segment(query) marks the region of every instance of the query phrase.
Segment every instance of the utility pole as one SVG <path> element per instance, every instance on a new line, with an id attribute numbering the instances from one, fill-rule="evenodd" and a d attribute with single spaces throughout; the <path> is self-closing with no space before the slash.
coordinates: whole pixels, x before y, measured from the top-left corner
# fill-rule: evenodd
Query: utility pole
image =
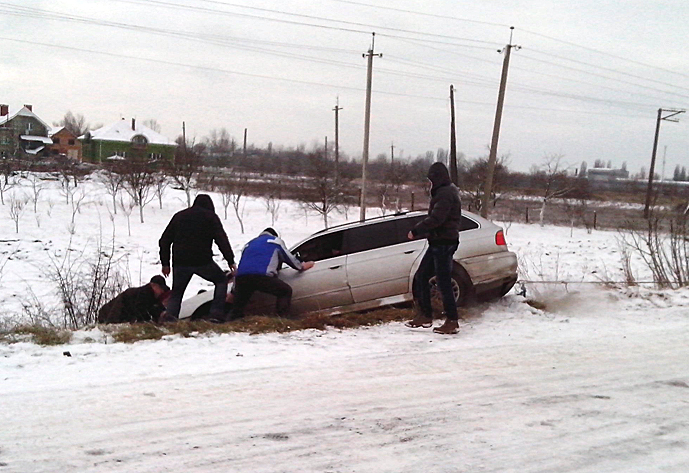
<path id="1" fill-rule="evenodd" d="M 367 71 L 367 83 L 366 96 L 365 113 L 364 136 L 362 163 L 362 179 L 360 205 L 360 221 L 364 221 L 366 217 L 366 171 L 369 154 L 369 142 L 370 120 L 371 97 L 372 81 L 373 56 L 382 57 L 382 54 L 374 54 L 374 49 L 375 33 L 372 33 L 372 39 L 371 46 L 367 53 L 361 56 L 368 58 Z"/>
<path id="2" fill-rule="evenodd" d="M 458 187 L 457 157 L 456 152 L 456 143 L 455 120 L 454 91 L 453 85 L 450 85 L 451 118 L 450 143 L 450 176 L 453 183 Z"/>
<path id="3" fill-rule="evenodd" d="M 328 142 L 327 135 L 325 136 L 324 153 L 324 157 L 327 162 L 328 156 Z"/>
<path id="4" fill-rule="evenodd" d="M 395 142 L 391 143 L 391 168 L 394 163 L 394 151 L 395 145 L 394 147 L 394 143 Z"/>
<path id="5" fill-rule="evenodd" d="M 243 155 L 245 159 L 247 156 L 247 128 L 244 129 L 243 148 Z"/>
<path id="6" fill-rule="evenodd" d="M 522 47 L 511 44 L 514 27 L 510 27 L 510 43 L 502 50 L 498 50 L 499 53 L 505 52 L 503 63 L 502 73 L 498 97 L 497 105 L 490 151 L 486 179 L 484 186 L 484 193 L 481 208 L 481 216 L 487 218 L 488 214 L 488 210 L 493 184 L 494 172 L 496 164 L 499 136 L 504 100 L 509 64 L 510 54 L 513 47 L 518 50 Z"/>
<path id="7" fill-rule="evenodd" d="M 335 183 L 336 187 L 339 187 L 339 119 L 338 121 L 339 110 L 342 110 L 343 108 L 339 106 L 339 97 L 338 95 L 335 108 L 332 109 L 335 113 Z"/>
<path id="8" fill-rule="evenodd" d="M 685 112 L 685 110 L 667 109 L 659 108 L 657 114 L 657 118 L 652 155 L 645 204 L 643 214 L 645 218 L 649 218 L 649 213 L 652 191 L 652 187 L 654 176 L 654 172 L 657 148 L 661 121 L 679 122 L 679 119 L 671 119 L 675 116 Z M 666 112 L 668 115 L 664 116 L 662 115 Z"/>

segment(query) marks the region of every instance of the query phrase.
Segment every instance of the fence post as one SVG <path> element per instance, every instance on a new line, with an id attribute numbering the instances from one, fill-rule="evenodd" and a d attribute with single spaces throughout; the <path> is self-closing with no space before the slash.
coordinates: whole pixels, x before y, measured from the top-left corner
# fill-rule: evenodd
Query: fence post
<path id="1" fill-rule="evenodd" d="M 528 225 L 529 221 L 529 209 L 527 205 L 525 215 L 526 222 Z"/>
<path id="2" fill-rule="evenodd" d="M 595 231 L 597 228 L 597 213 L 594 209 L 593 215 L 594 213 L 593 223 L 593 227 Z"/>
<path id="3" fill-rule="evenodd" d="M 415 203 L 415 196 L 414 192 L 411 192 L 411 211 L 414 211 Z"/>

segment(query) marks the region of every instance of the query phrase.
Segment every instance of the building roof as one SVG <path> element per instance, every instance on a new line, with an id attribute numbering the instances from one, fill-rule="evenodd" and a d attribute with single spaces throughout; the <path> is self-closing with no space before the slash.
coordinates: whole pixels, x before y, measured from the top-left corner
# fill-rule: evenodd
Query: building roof
<path id="1" fill-rule="evenodd" d="M 96 130 L 90 131 L 91 139 L 105 141 L 130 142 L 134 136 L 142 135 L 148 140 L 149 144 L 156 144 L 173 146 L 177 145 L 168 138 L 141 124 L 135 122 L 135 129 L 133 130 L 130 121 L 123 119 L 109 125 L 104 126 Z M 78 139 L 84 139 L 87 135 L 83 135 Z"/>
<path id="2" fill-rule="evenodd" d="M 49 125 L 42 120 L 34 113 L 26 107 L 22 107 L 20 110 L 13 115 L 8 115 L 0 118 L 0 125 L 1 125 L 10 121 L 18 116 L 32 117 L 39 121 L 47 130 L 51 129 L 50 125 Z"/>
<path id="3" fill-rule="evenodd" d="M 66 128 L 63 126 L 59 126 L 61 127 L 55 127 L 50 130 L 48 134 L 51 137 Z"/>
<path id="4" fill-rule="evenodd" d="M 32 135 L 20 135 L 20 139 L 22 140 L 29 141 L 41 142 L 45 144 L 53 144 L 52 140 L 49 137 Z"/>

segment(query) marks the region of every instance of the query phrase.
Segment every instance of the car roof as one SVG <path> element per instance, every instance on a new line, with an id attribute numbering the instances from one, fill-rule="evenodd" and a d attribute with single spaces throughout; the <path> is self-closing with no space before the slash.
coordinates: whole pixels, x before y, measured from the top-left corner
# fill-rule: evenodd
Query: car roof
<path id="1" fill-rule="evenodd" d="M 363 221 L 359 221 L 349 222 L 317 231 L 293 246 L 295 248 L 314 237 L 327 234 L 380 222 L 427 215 L 427 209 L 408 211 L 395 213 L 382 216 L 369 218 Z M 467 217 L 477 222 L 480 228 L 495 226 L 492 222 L 468 211 L 462 210 L 462 215 Z"/>

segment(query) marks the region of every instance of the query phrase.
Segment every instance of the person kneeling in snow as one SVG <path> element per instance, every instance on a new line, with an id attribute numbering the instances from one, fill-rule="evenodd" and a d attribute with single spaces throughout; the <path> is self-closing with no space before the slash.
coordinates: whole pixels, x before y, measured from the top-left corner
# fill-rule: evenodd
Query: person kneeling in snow
<path id="1" fill-rule="evenodd" d="M 276 312 L 280 317 L 288 316 L 291 304 L 292 288 L 288 284 L 277 277 L 280 264 L 284 262 L 298 271 L 304 271 L 313 267 L 314 262 L 301 262 L 293 255 L 289 251 L 274 229 L 269 227 L 264 230 L 255 238 L 247 243 L 243 250 L 238 268 L 235 276 L 233 304 L 233 308 L 229 319 L 231 320 L 243 317 L 243 310 L 255 291 L 263 292 L 276 296 Z"/>
<path id="2" fill-rule="evenodd" d="M 108 323 L 145 322 L 149 321 L 158 322 L 165 309 L 164 303 L 171 291 L 162 276 L 156 274 L 147 285 L 127 289 L 103 306 L 98 313 L 98 323 Z"/>

